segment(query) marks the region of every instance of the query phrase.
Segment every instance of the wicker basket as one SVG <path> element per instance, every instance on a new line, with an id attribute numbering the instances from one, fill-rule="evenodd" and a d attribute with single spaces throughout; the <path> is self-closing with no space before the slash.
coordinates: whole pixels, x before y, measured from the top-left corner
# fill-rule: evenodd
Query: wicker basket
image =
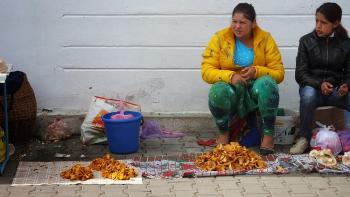
<path id="1" fill-rule="evenodd" d="M 24 73 L 23 81 L 19 89 L 13 94 L 7 96 L 8 100 L 9 134 L 11 142 L 16 143 L 18 142 L 23 143 L 29 142 L 32 135 L 32 131 L 34 127 L 36 119 L 37 107 L 35 95 L 33 90 L 25 74 Z M 3 110 L 1 110 L 0 115 L 1 122 L 3 125 Z M 0 96 L 0 101 L 3 107 L 3 98 L 4 97 Z"/>

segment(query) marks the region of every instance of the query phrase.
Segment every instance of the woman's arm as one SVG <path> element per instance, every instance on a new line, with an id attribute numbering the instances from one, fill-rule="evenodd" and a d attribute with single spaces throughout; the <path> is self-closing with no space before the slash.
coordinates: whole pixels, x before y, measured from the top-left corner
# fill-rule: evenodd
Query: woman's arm
<path id="1" fill-rule="evenodd" d="M 347 39 L 347 44 L 345 46 L 349 47 L 348 48 L 347 52 L 348 50 L 348 52 L 346 61 L 345 66 L 344 72 L 345 71 L 344 83 L 346 83 L 350 89 L 350 39 Z"/>
<path id="2" fill-rule="evenodd" d="M 201 71 L 203 80 L 207 82 L 208 83 L 212 84 L 219 81 L 224 81 L 228 83 L 232 82 L 231 81 L 231 78 L 234 74 L 236 72 L 229 70 L 221 70 L 220 61 L 220 44 L 221 46 L 220 40 L 217 34 L 215 34 L 212 38 L 204 52 L 203 51 L 202 58 Z"/>
<path id="3" fill-rule="evenodd" d="M 284 67 L 282 63 L 282 60 L 281 55 L 275 42 L 273 38 L 272 38 L 270 34 L 266 39 L 265 53 L 266 65 L 258 65 L 254 66 L 256 69 L 256 76 L 257 78 L 261 76 L 268 75 L 272 77 L 278 83 L 282 82 L 284 78 Z"/>
<path id="4" fill-rule="evenodd" d="M 303 39 L 300 39 L 296 61 L 296 65 L 295 78 L 297 82 L 300 86 L 308 85 L 313 87 L 319 90 L 322 82 L 322 79 L 316 77 L 309 73 L 309 59 L 307 50 L 304 42 Z"/>

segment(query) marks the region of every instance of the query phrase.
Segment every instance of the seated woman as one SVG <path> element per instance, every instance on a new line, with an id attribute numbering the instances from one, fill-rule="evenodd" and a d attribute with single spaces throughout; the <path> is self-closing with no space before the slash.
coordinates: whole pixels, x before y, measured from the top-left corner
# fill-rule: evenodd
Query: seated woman
<path id="1" fill-rule="evenodd" d="M 350 110 L 350 96 L 348 93 L 350 85 L 350 43 L 347 32 L 341 24 L 342 10 L 338 4 L 334 3 L 325 3 L 316 9 L 316 20 L 315 29 L 310 33 L 305 35 L 300 39 L 296 63 L 296 69 L 295 76 L 296 80 L 299 85 L 300 103 L 300 128 L 299 137 L 294 145 L 290 150 L 290 154 L 301 154 L 308 148 L 312 130 L 311 125 L 314 118 L 314 112 L 317 107 L 324 106 L 336 106 L 343 109 Z"/>
<path id="2" fill-rule="evenodd" d="M 219 143 L 225 144 L 229 142 L 230 128 L 237 117 L 241 118 L 245 118 L 248 113 L 258 109 L 262 118 L 263 137 L 260 149 L 261 154 L 268 154 L 273 153 L 274 144 L 273 140 L 274 132 L 274 124 L 276 116 L 279 99 L 278 87 L 276 83 L 280 83 L 284 78 L 284 68 L 282 62 L 280 53 L 274 40 L 269 33 L 260 29 L 256 23 L 256 15 L 253 5 L 246 3 L 240 3 L 233 9 L 231 27 L 226 28 L 215 33 L 204 52 L 202 62 L 202 76 L 203 80 L 210 84 L 213 84 L 209 92 L 209 108 L 213 116 L 220 131 L 217 141 Z"/>

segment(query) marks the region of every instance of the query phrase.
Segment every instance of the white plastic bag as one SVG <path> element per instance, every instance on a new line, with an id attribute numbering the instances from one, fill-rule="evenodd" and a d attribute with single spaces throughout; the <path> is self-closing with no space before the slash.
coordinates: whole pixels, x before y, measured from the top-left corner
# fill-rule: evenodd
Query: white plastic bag
<path id="1" fill-rule="evenodd" d="M 89 110 L 81 126 L 81 140 L 83 144 L 90 144 L 103 143 L 108 142 L 104 130 L 104 125 L 102 120 L 102 116 L 110 112 L 114 112 L 122 106 L 125 110 L 136 111 L 140 112 L 141 110 L 140 105 L 136 104 L 126 101 L 95 96 L 93 98 L 89 108 Z"/>
<path id="2" fill-rule="evenodd" d="M 342 148 L 340 140 L 338 135 L 331 126 L 327 126 L 322 124 L 318 122 L 315 123 L 321 127 L 319 131 L 316 136 L 315 143 L 316 146 L 321 148 L 322 150 L 325 149 L 330 149 L 334 155 L 338 155 L 342 150 Z"/>

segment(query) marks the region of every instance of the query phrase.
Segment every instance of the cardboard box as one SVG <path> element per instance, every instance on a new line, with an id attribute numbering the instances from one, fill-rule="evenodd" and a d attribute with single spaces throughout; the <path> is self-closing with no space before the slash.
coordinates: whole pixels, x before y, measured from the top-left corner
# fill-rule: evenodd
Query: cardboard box
<path id="1" fill-rule="evenodd" d="M 328 126 L 328 125 L 332 125 L 334 126 L 336 130 L 344 130 L 345 123 L 344 116 L 344 110 L 339 108 L 330 106 L 325 106 L 327 107 L 319 107 L 315 110 L 314 123 L 313 128 L 320 127 L 315 124 L 316 120 L 317 121 Z"/>

